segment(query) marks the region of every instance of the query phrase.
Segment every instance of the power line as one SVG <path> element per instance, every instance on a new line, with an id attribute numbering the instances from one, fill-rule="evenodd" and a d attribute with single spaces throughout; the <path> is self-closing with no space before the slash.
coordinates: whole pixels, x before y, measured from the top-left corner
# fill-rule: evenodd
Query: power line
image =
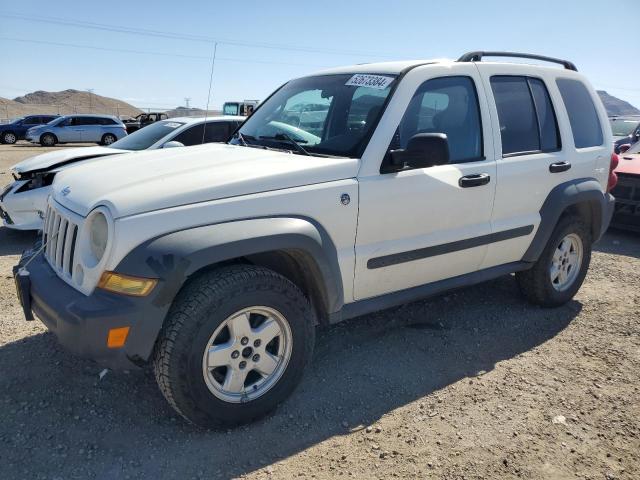
<path id="1" fill-rule="evenodd" d="M 209 56 L 202 56 L 160 52 L 113 48 L 58 42 L 25 39 L 12 37 L 0 36 L 0 40 L 56 46 L 96 50 L 101 51 L 107 51 L 119 53 L 125 53 L 145 55 L 152 55 L 170 57 L 204 60 L 210 60 Z M 277 65 L 300 66 L 318 68 L 326 68 L 329 66 L 323 65 L 297 63 L 252 59 L 243 57 L 239 58 L 223 57 L 218 57 L 217 60 L 222 61 L 244 63 L 271 64 Z"/>
<path id="2" fill-rule="evenodd" d="M 391 55 L 382 55 L 378 53 L 323 49 L 315 47 L 299 47 L 288 45 L 259 42 L 249 42 L 236 39 L 222 38 L 216 38 L 198 35 L 121 26 L 57 17 L 30 15 L 8 12 L 3 12 L 0 17 L 32 22 L 36 22 L 60 25 L 129 34 L 198 42 L 225 44 L 235 46 L 285 50 L 312 53 L 322 53 L 335 55 L 358 56 L 377 58 L 391 58 Z"/>
<path id="3" fill-rule="evenodd" d="M 212 88 L 217 49 L 218 45 L 216 42 L 213 46 L 213 51 L 211 63 L 211 69 L 209 82 L 209 86 L 206 105 L 205 112 L 205 122 L 203 128 L 202 142 L 204 145 L 205 141 L 206 122 L 208 114 Z"/>

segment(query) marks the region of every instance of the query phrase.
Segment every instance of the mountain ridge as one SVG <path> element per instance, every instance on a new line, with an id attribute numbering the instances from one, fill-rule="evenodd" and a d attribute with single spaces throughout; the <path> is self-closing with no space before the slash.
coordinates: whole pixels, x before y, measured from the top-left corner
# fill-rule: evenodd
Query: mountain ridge
<path id="1" fill-rule="evenodd" d="M 94 93 L 71 89 L 54 92 L 39 90 L 11 99 L 0 97 L 0 118 L 12 118 L 34 114 L 54 114 L 97 113 L 121 116 L 135 116 L 143 111 L 124 101 L 114 98 L 98 95 Z M 616 97 L 603 90 L 598 90 L 597 92 L 602 101 L 609 116 L 622 115 L 640 115 L 640 110 L 626 101 Z M 178 107 L 167 111 L 170 117 L 195 114 L 204 115 L 205 111 L 197 108 Z M 221 114 L 218 110 L 209 110 L 209 115 Z"/>

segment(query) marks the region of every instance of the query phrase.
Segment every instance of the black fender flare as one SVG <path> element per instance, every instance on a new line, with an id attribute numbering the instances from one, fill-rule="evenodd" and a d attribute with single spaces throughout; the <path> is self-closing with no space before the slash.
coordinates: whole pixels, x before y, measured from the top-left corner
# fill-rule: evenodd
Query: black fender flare
<path id="1" fill-rule="evenodd" d="M 613 197 L 609 194 L 603 192 L 601 184 L 595 178 L 581 178 L 562 183 L 553 188 L 545 200 L 539 212 L 541 219 L 540 224 L 534 237 L 522 260 L 526 262 L 535 262 L 540 256 L 561 216 L 569 207 L 580 204 L 589 205 L 591 217 L 591 230 L 593 242 L 598 241 L 608 227 L 613 211 Z"/>
<path id="2" fill-rule="evenodd" d="M 153 295 L 153 305 L 168 308 L 178 292 L 191 275 L 208 266 L 242 257 L 276 251 L 290 251 L 301 252 L 306 260 L 312 263 L 308 269 L 314 280 L 314 288 L 318 288 L 326 311 L 330 313 L 340 310 L 344 302 L 342 282 L 336 247 L 323 227 L 312 219 L 296 217 L 272 217 L 249 219 L 206 225 L 168 233 L 146 241 L 134 248 L 123 258 L 114 270 L 119 273 L 136 276 L 160 279 Z"/>

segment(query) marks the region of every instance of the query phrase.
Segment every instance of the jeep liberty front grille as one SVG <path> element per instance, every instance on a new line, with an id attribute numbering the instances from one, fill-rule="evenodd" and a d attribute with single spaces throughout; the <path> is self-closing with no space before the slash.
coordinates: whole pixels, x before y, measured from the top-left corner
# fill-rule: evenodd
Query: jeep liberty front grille
<path id="1" fill-rule="evenodd" d="M 67 280 L 72 280 L 74 275 L 73 268 L 73 263 L 78 233 L 79 223 L 61 210 L 57 208 L 54 201 L 50 200 L 48 204 L 44 222 L 43 233 L 43 245 L 46 245 L 44 251 L 45 257 L 50 265 L 56 272 L 61 277 Z"/>

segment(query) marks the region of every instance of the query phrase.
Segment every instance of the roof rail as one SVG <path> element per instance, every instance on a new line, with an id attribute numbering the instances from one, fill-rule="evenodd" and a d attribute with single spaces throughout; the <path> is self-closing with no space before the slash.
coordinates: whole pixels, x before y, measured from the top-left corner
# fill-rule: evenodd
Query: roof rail
<path id="1" fill-rule="evenodd" d="M 565 69 L 577 71 L 576 65 L 569 61 L 556 58 L 533 54 L 522 53 L 501 51 L 475 51 L 466 53 L 457 60 L 460 62 L 477 62 L 482 61 L 482 58 L 487 56 L 494 57 L 508 57 L 532 59 L 554 63 L 563 65 Z"/>

